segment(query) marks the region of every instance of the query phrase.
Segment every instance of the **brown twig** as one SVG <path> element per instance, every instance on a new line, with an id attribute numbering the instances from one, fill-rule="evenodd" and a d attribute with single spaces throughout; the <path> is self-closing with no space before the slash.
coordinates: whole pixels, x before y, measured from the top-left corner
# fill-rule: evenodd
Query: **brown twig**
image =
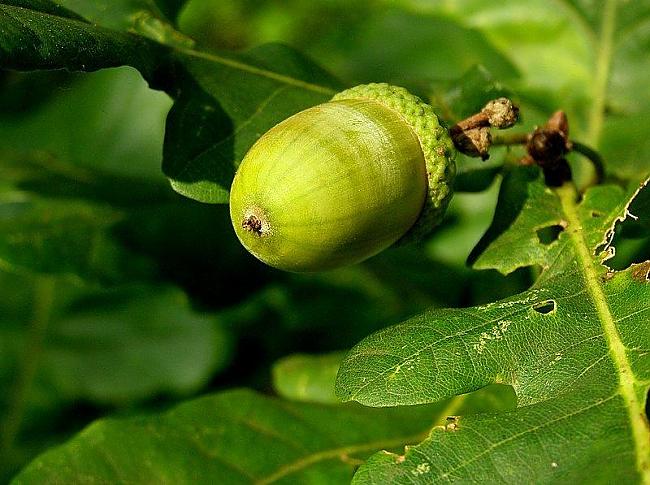
<path id="1" fill-rule="evenodd" d="M 524 145 L 528 154 L 519 161 L 520 165 L 538 165 L 543 169 L 548 186 L 559 186 L 572 178 L 570 168 L 565 156 L 573 150 L 586 157 L 592 164 L 596 173 L 596 183 L 600 183 L 604 178 L 604 166 L 601 156 L 593 149 L 581 143 L 569 139 L 569 123 L 564 111 L 557 111 L 549 119 L 545 125 L 538 127 L 531 133 L 517 133 L 492 136 L 490 128 L 505 128 L 515 125 L 519 111 L 508 98 L 500 98 L 488 103 L 480 112 L 460 121 L 450 128 L 449 132 L 457 149 L 468 156 L 479 157 L 485 160 L 489 158 L 489 148 L 494 145 L 507 146 Z"/>
<path id="2" fill-rule="evenodd" d="M 602 158 L 596 151 L 586 145 L 568 138 L 569 128 L 567 118 L 563 112 L 559 111 L 554 113 L 545 125 L 537 128 L 531 133 L 518 133 L 497 137 L 492 140 L 492 145 L 525 145 L 528 153 L 520 162 L 523 165 L 537 164 L 544 169 L 551 182 L 561 183 L 570 179 L 570 172 L 565 157 L 571 151 L 579 153 L 587 158 L 592 164 L 596 173 L 596 183 L 600 183 L 604 178 L 604 166 Z"/>

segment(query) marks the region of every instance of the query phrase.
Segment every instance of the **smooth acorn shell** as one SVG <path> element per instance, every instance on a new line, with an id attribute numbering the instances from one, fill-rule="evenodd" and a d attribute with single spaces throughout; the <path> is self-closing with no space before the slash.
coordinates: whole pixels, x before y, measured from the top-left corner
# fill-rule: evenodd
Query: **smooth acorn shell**
<path id="1" fill-rule="evenodd" d="M 231 218 L 238 237 L 244 246 L 260 260 L 272 266 L 289 271 L 320 271 L 362 261 L 389 247 L 408 232 L 422 212 L 427 194 L 427 171 L 423 151 L 418 137 L 400 113 L 374 100 L 364 99 L 343 99 L 328 102 L 303 111 L 276 125 L 257 141 L 242 161 L 233 182 L 230 199 Z"/>

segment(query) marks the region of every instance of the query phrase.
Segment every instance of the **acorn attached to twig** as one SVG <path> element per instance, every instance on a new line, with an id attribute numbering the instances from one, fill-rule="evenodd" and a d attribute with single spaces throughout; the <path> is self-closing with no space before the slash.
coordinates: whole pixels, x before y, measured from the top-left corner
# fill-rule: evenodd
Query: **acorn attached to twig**
<path id="1" fill-rule="evenodd" d="M 244 158 L 234 178 L 230 198 L 230 212 L 233 225 L 240 241 L 255 257 L 272 266 L 289 271 L 320 271 L 363 261 L 399 241 L 415 240 L 424 237 L 441 219 L 452 195 L 455 170 L 455 151 L 451 138 L 429 105 L 402 88 L 385 84 L 368 84 L 349 89 L 338 94 L 329 102 L 304 110 L 273 127 L 256 142 Z"/>

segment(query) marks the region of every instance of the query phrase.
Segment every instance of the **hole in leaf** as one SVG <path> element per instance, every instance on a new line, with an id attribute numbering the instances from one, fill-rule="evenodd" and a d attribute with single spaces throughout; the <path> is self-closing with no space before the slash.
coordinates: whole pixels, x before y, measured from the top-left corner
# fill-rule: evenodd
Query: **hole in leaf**
<path id="1" fill-rule="evenodd" d="M 537 236 L 540 242 L 545 245 L 548 245 L 557 240 L 559 236 L 563 229 L 563 227 L 559 225 L 552 225 L 536 230 Z"/>
<path id="2" fill-rule="evenodd" d="M 556 311 L 556 302 L 553 300 L 547 300 L 542 302 L 537 303 L 531 308 L 537 312 L 543 314 L 548 314 Z"/>
<path id="3" fill-rule="evenodd" d="M 627 208 L 627 213 L 622 221 L 618 220 L 614 227 L 614 235 L 610 245 L 610 250 L 613 249 L 614 255 L 604 263 L 613 270 L 623 270 L 633 265 L 643 263 L 650 260 L 650 185 L 645 185 L 638 192 Z"/>
<path id="4" fill-rule="evenodd" d="M 600 212 L 596 211 L 592 211 L 591 213 L 591 217 L 596 218 L 601 217 L 603 214 Z"/>

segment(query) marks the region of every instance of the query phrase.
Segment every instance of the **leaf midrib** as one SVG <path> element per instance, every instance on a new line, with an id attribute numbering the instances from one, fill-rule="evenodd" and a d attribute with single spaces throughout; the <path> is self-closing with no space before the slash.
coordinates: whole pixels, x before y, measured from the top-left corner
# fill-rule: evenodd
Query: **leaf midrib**
<path id="1" fill-rule="evenodd" d="M 557 189 L 562 209 L 568 223 L 567 232 L 576 254 L 579 269 L 586 283 L 587 291 L 597 312 L 609 350 L 609 354 L 616 370 L 618 377 L 618 392 L 622 397 L 627 411 L 635 446 L 636 465 L 643 484 L 650 484 L 650 428 L 645 417 L 645 406 L 639 399 L 635 391 L 636 380 L 626 353 L 625 347 L 617 328 L 594 264 L 592 255 L 584 237 L 584 233 L 577 210 L 577 191 L 571 182 Z"/>
<path id="2" fill-rule="evenodd" d="M 249 64 L 212 53 L 188 48 L 183 48 L 176 46 L 161 43 L 153 39 L 134 33 L 129 34 L 139 38 L 167 48 L 178 53 L 191 57 L 199 58 L 213 62 L 237 70 L 276 81 L 281 83 L 321 94 L 332 95 L 337 92 L 333 89 L 313 83 L 300 80 L 293 77 L 257 67 Z M 95 25 L 85 21 L 63 17 L 49 13 L 39 11 L 28 8 L 0 3 L 0 6 L 7 10 L 25 11 L 42 16 L 52 18 L 59 22 L 67 23 L 80 24 L 85 27 L 100 28 L 105 31 L 109 31 L 117 33 L 122 33 L 116 30 Z M 129 62 L 124 61 L 126 65 Z"/>
<path id="3" fill-rule="evenodd" d="M 337 93 L 334 90 L 320 85 L 304 81 L 285 75 L 264 69 L 239 61 L 208 52 L 170 46 L 173 50 L 191 57 L 195 57 L 213 62 L 238 70 L 277 81 L 282 83 L 322 94 L 331 95 Z"/>
<path id="4" fill-rule="evenodd" d="M 255 481 L 255 485 L 267 485 L 300 471 L 313 464 L 338 458 L 343 457 L 347 455 L 371 451 L 378 451 L 387 448 L 392 448 L 403 445 L 407 443 L 418 443 L 425 439 L 428 435 L 428 431 L 405 437 L 396 438 L 391 440 L 382 440 L 332 449 L 330 449 L 311 454 L 281 467 L 270 475 L 262 479 Z"/>
<path id="5" fill-rule="evenodd" d="M 363 452 L 384 450 L 388 448 L 393 448 L 406 445 L 410 443 L 420 443 L 428 437 L 431 431 L 430 429 L 425 429 L 424 431 L 416 434 L 404 437 L 382 440 L 320 451 L 301 458 L 295 461 L 279 467 L 276 471 L 269 475 L 256 481 L 255 485 L 266 485 L 270 484 L 297 472 L 313 464 L 338 458 L 340 459 L 344 456 Z M 448 405 L 432 420 L 432 427 L 435 423 L 444 419 L 448 416 L 453 415 L 459 410 L 466 399 L 467 395 L 457 396 L 450 400 Z"/>

